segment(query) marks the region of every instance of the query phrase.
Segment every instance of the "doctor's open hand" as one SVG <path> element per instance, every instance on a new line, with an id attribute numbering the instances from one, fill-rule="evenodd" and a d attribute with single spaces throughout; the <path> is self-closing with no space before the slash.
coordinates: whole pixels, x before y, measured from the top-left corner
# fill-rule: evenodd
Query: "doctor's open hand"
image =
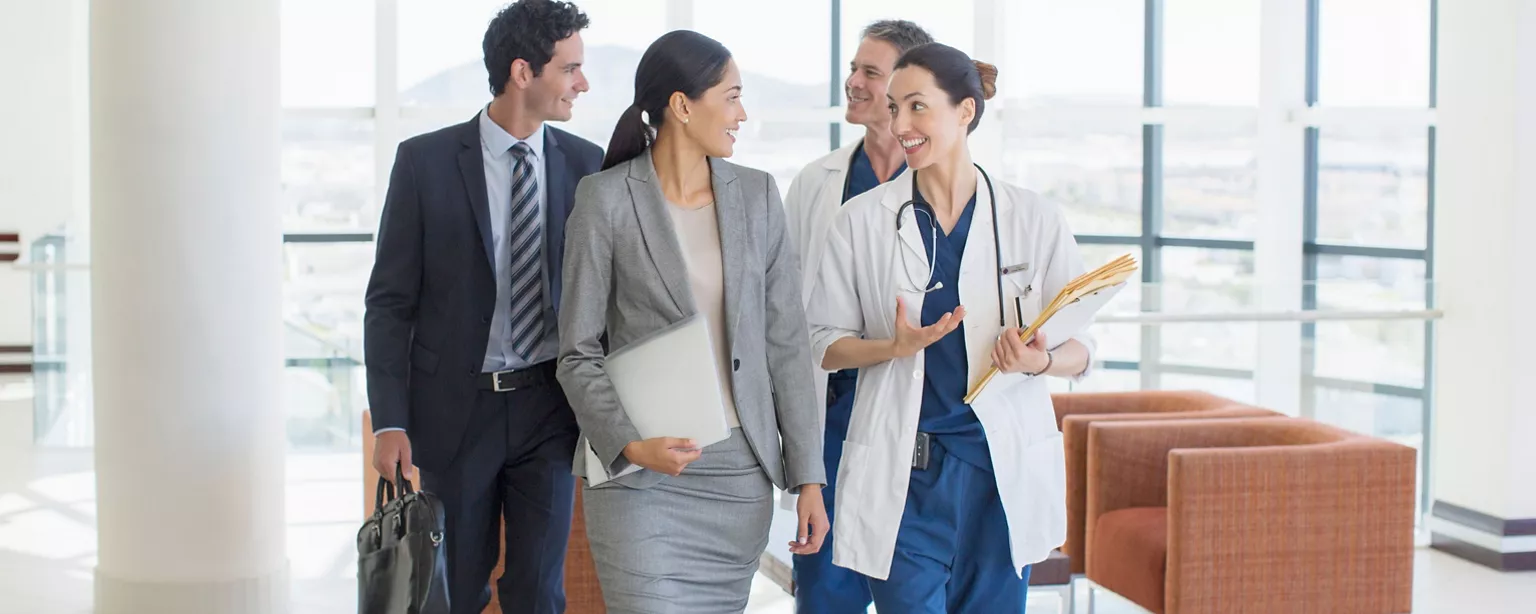
<path id="1" fill-rule="evenodd" d="M 1027 344 L 1021 337 L 1021 329 L 1010 327 L 1002 331 L 991 355 L 992 363 L 1003 373 L 1024 373 L 1034 375 L 1042 374 L 1050 367 L 1052 359 L 1048 350 L 1049 346 L 1043 331 L 1037 331 L 1033 338 Z"/>
<path id="2" fill-rule="evenodd" d="M 937 341 L 956 329 L 965 315 L 965 308 L 961 306 L 943 316 L 933 324 L 921 327 L 914 327 L 908 321 L 904 302 L 898 297 L 896 309 L 895 335 L 892 341 L 892 354 L 896 357 L 909 357 Z"/>
<path id="3" fill-rule="evenodd" d="M 702 451 L 693 440 L 667 437 L 658 437 L 629 443 L 621 452 L 629 461 L 646 469 L 676 477 L 681 474 L 686 466 L 700 458 Z"/>

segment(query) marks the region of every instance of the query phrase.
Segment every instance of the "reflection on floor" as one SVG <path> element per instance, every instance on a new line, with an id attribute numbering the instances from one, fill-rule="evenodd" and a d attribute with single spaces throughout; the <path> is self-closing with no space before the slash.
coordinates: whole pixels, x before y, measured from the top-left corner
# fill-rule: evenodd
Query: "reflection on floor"
<path id="1" fill-rule="evenodd" d="M 95 514 L 92 460 L 87 450 L 33 450 L 11 428 L 4 414 L 20 409 L 0 398 L 0 533 L 0 614 L 83 614 L 91 611 L 92 571 L 95 564 Z M 355 606 L 353 535 L 361 520 L 361 486 L 356 454 L 294 454 L 287 459 L 287 543 L 293 581 L 293 614 L 334 614 L 352 612 Z M 1536 599 L 1536 574 L 1501 574 L 1434 551 L 1421 550 L 1416 557 L 1416 612 L 1455 614 L 1496 614 L 1526 612 Z M 749 614 L 787 614 L 793 611 L 791 599 L 769 580 L 758 577 L 748 610 Z M 1101 614 L 1131 614 L 1142 610 L 1100 591 L 1097 611 Z M 1028 614 L 1057 613 L 1059 601 L 1053 592 L 1031 594 Z M 1086 586 L 1079 585 L 1078 604 L 1084 604 Z"/>

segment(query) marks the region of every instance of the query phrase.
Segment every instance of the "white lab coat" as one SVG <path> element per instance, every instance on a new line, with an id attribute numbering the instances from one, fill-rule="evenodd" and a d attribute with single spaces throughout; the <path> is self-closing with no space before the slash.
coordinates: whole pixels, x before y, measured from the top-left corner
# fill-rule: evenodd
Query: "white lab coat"
<path id="1" fill-rule="evenodd" d="M 862 143 L 861 139 L 855 143 L 833 151 L 806 166 L 792 181 L 784 201 L 789 239 L 797 248 L 802 270 L 802 300 L 808 305 L 817 280 L 816 265 L 823 261 L 826 235 L 842 208 L 842 197 L 852 155 Z M 827 373 L 817 362 L 815 369 L 818 399 L 826 399 Z"/>
<path id="2" fill-rule="evenodd" d="M 913 172 L 909 169 L 895 179 L 845 203 L 827 234 L 808 308 L 814 359 L 819 363 L 832 343 L 844 337 L 893 338 L 896 297 L 902 297 L 910 323 L 919 326 L 924 296 L 909 279 L 901 264 L 904 259 L 917 286 L 927 284 L 929 269 L 923 239 L 909 209 L 900 233 L 895 229 L 898 210 L 912 195 Z M 877 579 L 887 580 L 907 495 L 924 381 L 924 352 L 860 370 L 851 422 L 837 478 L 833 563 Z M 1064 453 L 1046 378 L 1001 373 L 972 405 L 987 437 L 1007 525 L 1014 571 L 1043 560 L 1066 539 L 1066 518 Z M 1008 325 L 1019 326 L 1013 298 L 1024 296 L 1022 318 L 1027 325 L 1047 301 L 1086 269 L 1061 209 L 1034 193 L 992 178 L 997 197 L 998 235 L 1004 268 L 1028 263 L 1028 268 L 1005 276 L 1003 287 Z M 976 205 L 961 265 L 959 294 L 967 313 L 963 321 L 970 382 L 977 382 L 991 365 L 990 355 L 1000 331 L 992 210 L 986 182 L 978 171 Z M 1091 363 L 1096 344 L 1086 333 L 1075 337 L 1089 349 Z"/>
<path id="3" fill-rule="evenodd" d="M 816 265 L 822 261 L 827 233 L 842 208 L 842 195 L 852 156 L 864 139 L 827 154 L 804 167 L 792 181 L 784 201 L 789 239 L 797 249 L 802 271 L 802 298 L 807 304 L 817 281 Z M 827 396 L 828 373 L 817 360 L 813 367 L 815 397 L 824 403 Z M 786 492 L 780 496 L 781 509 L 794 510 L 796 497 Z M 825 408 L 823 404 L 822 423 L 825 424 Z"/>

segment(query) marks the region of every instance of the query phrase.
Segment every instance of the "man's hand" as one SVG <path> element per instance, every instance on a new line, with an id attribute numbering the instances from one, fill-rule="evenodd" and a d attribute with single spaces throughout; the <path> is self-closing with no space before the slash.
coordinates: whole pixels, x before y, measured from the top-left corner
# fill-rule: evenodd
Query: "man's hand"
<path id="1" fill-rule="evenodd" d="M 947 313 L 932 325 L 919 328 L 915 328 L 907 321 L 905 304 L 898 297 L 895 318 L 895 335 L 892 341 L 892 352 L 895 357 L 909 357 L 937 341 L 956 329 L 965 315 L 964 306 L 957 307 L 954 311 Z"/>
<path id="2" fill-rule="evenodd" d="M 405 431 L 393 430 L 377 434 L 372 462 L 374 467 L 382 477 L 393 482 L 395 477 L 395 470 L 397 463 L 402 467 L 404 477 L 408 480 L 415 478 L 415 469 L 412 463 L 411 443 Z"/>
<path id="3" fill-rule="evenodd" d="M 1037 331 L 1030 342 L 1026 344 L 1020 337 L 1021 331 L 1017 328 L 1009 327 L 1001 333 L 992 353 L 993 364 L 1003 373 L 1024 373 L 1034 375 L 1042 374 L 1052 365 L 1046 338 L 1043 331 Z"/>
<path id="4" fill-rule="evenodd" d="M 630 443 L 623 448 L 623 455 L 632 463 L 653 471 L 673 476 L 679 476 L 686 466 L 700 458 L 702 451 L 694 440 L 666 437 L 658 437 Z"/>
<path id="5" fill-rule="evenodd" d="M 798 525 L 798 540 L 789 544 L 792 555 L 808 555 L 818 553 L 831 529 L 822 494 L 822 486 L 818 484 L 802 485 L 797 499 Z"/>

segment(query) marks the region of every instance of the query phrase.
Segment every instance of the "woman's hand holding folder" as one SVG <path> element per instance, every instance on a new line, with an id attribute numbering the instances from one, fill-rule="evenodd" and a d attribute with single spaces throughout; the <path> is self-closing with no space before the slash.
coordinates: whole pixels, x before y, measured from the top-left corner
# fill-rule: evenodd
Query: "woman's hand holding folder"
<path id="1" fill-rule="evenodd" d="M 694 440 L 669 437 L 657 437 L 640 441 L 630 442 L 623 450 L 623 454 L 631 463 L 656 472 L 676 477 L 681 474 L 688 464 L 697 461 L 703 452 Z"/>

